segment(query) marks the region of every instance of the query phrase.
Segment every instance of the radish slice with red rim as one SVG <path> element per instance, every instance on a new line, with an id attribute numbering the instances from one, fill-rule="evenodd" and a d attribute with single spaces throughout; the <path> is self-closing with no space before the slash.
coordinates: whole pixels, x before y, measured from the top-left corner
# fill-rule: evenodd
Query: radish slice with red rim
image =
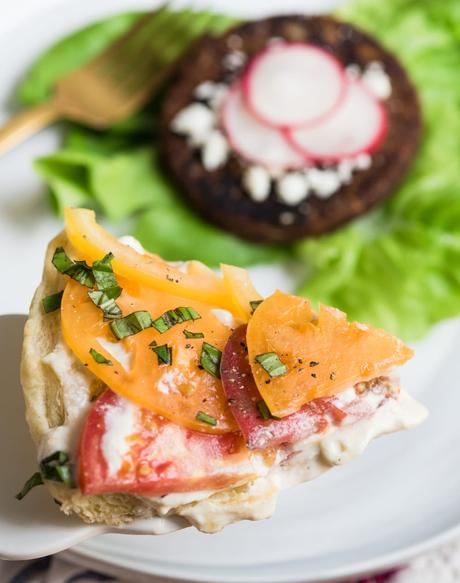
<path id="1" fill-rule="evenodd" d="M 316 161 L 336 162 L 363 153 L 370 153 L 378 147 L 385 136 L 387 127 L 387 117 L 386 110 L 378 100 L 359 82 L 349 82 L 345 98 L 339 107 L 324 120 L 317 124 L 301 128 L 293 128 L 285 130 L 285 134 L 290 143 L 301 153 L 309 159 Z"/>
<path id="2" fill-rule="evenodd" d="M 222 125 L 232 147 L 239 155 L 247 161 L 259 164 L 270 169 L 280 169 L 299 168 L 306 165 L 305 158 L 294 149 L 288 142 L 282 131 L 264 125 L 253 116 L 247 108 L 244 102 L 240 83 L 236 83 L 230 89 L 224 101 L 222 109 Z"/>
<path id="3" fill-rule="evenodd" d="M 281 42 L 272 45 L 257 55 L 249 65 L 243 79 L 243 89 L 245 101 L 252 113 L 261 121 L 271 126 L 281 128 L 294 127 L 319 121 L 337 107 L 343 97 L 346 84 L 344 69 L 338 60 L 328 52 L 321 48 L 310 44 Z"/>

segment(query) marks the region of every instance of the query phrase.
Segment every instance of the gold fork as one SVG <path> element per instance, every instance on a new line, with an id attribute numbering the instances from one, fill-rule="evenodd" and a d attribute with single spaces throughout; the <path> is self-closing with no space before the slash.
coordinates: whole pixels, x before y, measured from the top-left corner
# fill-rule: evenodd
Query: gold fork
<path id="1" fill-rule="evenodd" d="M 127 32 L 93 60 L 59 80 L 55 86 L 52 98 L 47 102 L 29 110 L 18 114 L 0 129 L 0 155 L 29 137 L 41 129 L 60 119 L 69 119 L 97 129 L 104 129 L 127 117 L 143 106 L 152 94 L 165 80 L 178 56 L 197 33 L 196 29 L 187 25 L 193 16 L 190 11 L 173 12 L 164 4 L 159 9 L 140 18 Z"/>

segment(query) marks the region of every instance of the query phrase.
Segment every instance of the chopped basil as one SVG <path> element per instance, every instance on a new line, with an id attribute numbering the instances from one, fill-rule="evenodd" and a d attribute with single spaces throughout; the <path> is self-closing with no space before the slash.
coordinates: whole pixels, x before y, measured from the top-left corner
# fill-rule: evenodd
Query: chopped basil
<path id="1" fill-rule="evenodd" d="M 91 268 L 87 265 L 85 261 L 74 261 L 69 258 L 62 247 L 58 247 L 55 251 L 52 260 L 53 265 L 63 274 L 67 275 L 81 284 L 92 288 L 95 284 L 95 280 Z"/>
<path id="2" fill-rule="evenodd" d="M 43 479 L 61 482 L 70 488 L 75 486 L 73 477 L 73 473 L 68 454 L 62 451 L 56 451 L 56 452 L 42 460 L 40 464 L 40 472 Z"/>
<path id="3" fill-rule="evenodd" d="M 264 300 L 254 300 L 256 301 L 251 301 L 249 302 L 251 309 L 251 314 L 253 314 L 257 308 L 263 301 Z"/>
<path id="4" fill-rule="evenodd" d="M 152 322 L 152 325 L 158 332 L 163 333 L 167 331 L 175 325 L 187 321 L 200 319 L 201 317 L 192 307 L 179 307 L 173 310 L 169 310 Z"/>
<path id="5" fill-rule="evenodd" d="M 113 272 L 112 261 L 114 257 L 112 253 L 109 253 L 101 259 L 93 262 L 92 269 L 97 289 L 104 291 L 111 288 L 118 288 L 118 283 Z"/>
<path id="6" fill-rule="evenodd" d="M 122 318 L 111 321 L 110 326 L 114 335 L 120 340 L 131 335 L 137 334 L 143 330 L 152 326 L 152 320 L 148 311 L 136 311 Z"/>
<path id="7" fill-rule="evenodd" d="M 22 500 L 29 492 L 31 490 L 35 487 L 43 484 L 44 483 L 40 472 L 37 471 L 26 481 L 23 487 L 19 493 L 14 497 L 18 500 Z"/>
<path id="8" fill-rule="evenodd" d="M 222 354 L 220 350 L 207 342 L 203 342 L 202 346 L 202 350 L 200 360 L 200 364 L 203 368 L 205 370 L 217 378 L 220 378 L 220 365 Z"/>
<path id="9" fill-rule="evenodd" d="M 158 362 L 159 365 L 172 365 L 172 348 L 166 344 L 164 345 L 158 346 L 155 341 L 149 344 L 149 345 L 153 351 L 157 354 Z"/>
<path id="10" fill-rule="evenodd" d="M 105 364 L 110 366 L 113 364 L 111 360 L 106 359 L 103 355 L 92 348 L 90 348 L 89 353 L 98 364 Z"/>
<path id="11" fill-rule="evenodd" d="M 102 291 L 103 290 L 93 290 L 88 292 L 88 294 L 93 303 L 103 311 L 105 320 L 110 320 L 120 318 L 122 317 L 122 313 L 121 309 L 115 301 L 116 298 L 121 294 L 122 288 L 115 286 Z"/>
<path id="12" fill-rule="evenodd" d="M 63 295 L 63 291 L 61 291 L 47 296 L 42 299 L 42 303 L 45 313 L 49 313 L 59 309 L 61 306 L 62 297 Z"/>
<path id="13" fill-rule="evenodd" d="M 204 334 L 201 332 L 192 332 L 188 330 L 183 330 L 183 333 L 187 339 L 195 339 L 204 338 Z"/>
<path id="14" fill-rule="evenodd" d="M 73 265 L 64 273 L 81 284 L 85 286 L 90 288 L 94 287 L 94 277 L 92 273 L 91 268 L 87 265 L 85 261 L 75 261 L 74 265 Z"/>
<path id="15" fill-rule="evenodd" d="M 99 260 L 94 261 L 92 268 L 88 266 L 85 261 L 74 261 L 68 257 L 63 248 L 60 247 L 55 250 L 52 261 L 53 265 L 62 273 L 74 279 L 80 283 L 90 288 L 96 287 L 98 291 L 105 293 L 90 292 L 90 297 L 95 304 L 103 310 L 105 319 L 121 318 L 121 311 L 114 301 L 121 294 L 122 288 L 119 287 L 112 267 L 113 254 L 109 253 Z"/>
<path id="16" fill-rule="evenodd" d="M 203 422 L 212 426 L 216 426 L 217 424 L 217 419 L 212 416 L 202 411 L 199 411 L 196 415 L 196 419 L 199 421 Z"/>
<path id="17" fill-rule="evenodd" d="M 263 400 L 259 400 L 256 404 L 256 406 L 262 418 L 262 419 L 267 420 L 271 418 L 271 414 L 269 409 L 265 401 Z"/>
<path id="18" fill-rule="evenodd" d="M 52 263 L 56 268 L 59 272 L 64 273 L 71 267 L 72 267 L 74 263 L 67 255 L 62 247 L 58 247 L 55 251 L 52 259 Z"/>
<path id="19" fill-rule="evenodd" d="M 27 480 L 22 489 L 16 496 L 17 500 L 22 500 L 32 488 L 42 484 L 44 480 L 49 480 L 59 482 L 70 488 L 75 487 L 72 464 L 70 462 L 69 455 L 65 452 L 61 451 L 57 451 L 52 454 L 41 461 L 39 465 L 39 470 L 35 473 Z"/>
<path id="20" fill-rule="evenodd" d="M 256 356 L 255 359 L 271 377 L 278 377 L 286 374 L 288 370 L 286 365 L 282 362 L 277 354 L 273 352 L 268 352 Z"/>

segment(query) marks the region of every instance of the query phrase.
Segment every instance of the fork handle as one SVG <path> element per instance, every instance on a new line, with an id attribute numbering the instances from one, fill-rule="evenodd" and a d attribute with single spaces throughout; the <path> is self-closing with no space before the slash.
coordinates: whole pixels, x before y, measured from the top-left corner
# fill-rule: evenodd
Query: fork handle
<path id="1" fill-rule="evenodd" d="M 49 101 L 17 114 L 2 127 L 0 127 L 0 156 L 13 148 L 17 145 L 60 118 L 62 115 L 54 101 Z"/>

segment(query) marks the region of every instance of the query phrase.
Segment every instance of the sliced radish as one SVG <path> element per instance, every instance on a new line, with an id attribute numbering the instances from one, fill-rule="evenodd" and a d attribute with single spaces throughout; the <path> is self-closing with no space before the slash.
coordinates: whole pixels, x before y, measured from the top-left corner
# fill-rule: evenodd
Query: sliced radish
<path id="1" fill-rule="evenodd" d="M 324 120 L 317 124 L 306 127 L 289 129 L 285 130 L 285 134 L 288 140 L 296 149 L 310 160 L 334 162 L 363 153 L 370 153 L 378 147 L 385 135 L 387 126 L 387 119 L 386 110 L 377 99 L 373 97 L 363 85 L 358 82 L 349 82 L 345 98 L 339 107 Z"/>
<path id="2" fill-rule="evenodd" d="M 298 168 L 306 165 L 304 157 L 300 154 L 290 145 L 281 131 L 267 126 L 258 121 L 248 110 L 244 102 L 240 82 L 232 86 L 223 104 L 222 113 L 222 123 L 230 143 L 234 150 L 246 160 L 250 162 L 256 163 L 268 168 L 279 169 Z"/>
<path id="3" fill-rule="evenodd" d="M 248 67 L 243 80 L 244 98 L 251 112 L 264 123 L 279 128 L 299 126 L 318 121 L 337 107 L 344 95 L 346 79 L 343 67 L 330 53 L 314 45 L 303 43 L 277 43 L 270 46 L 255 57 Z"/>

